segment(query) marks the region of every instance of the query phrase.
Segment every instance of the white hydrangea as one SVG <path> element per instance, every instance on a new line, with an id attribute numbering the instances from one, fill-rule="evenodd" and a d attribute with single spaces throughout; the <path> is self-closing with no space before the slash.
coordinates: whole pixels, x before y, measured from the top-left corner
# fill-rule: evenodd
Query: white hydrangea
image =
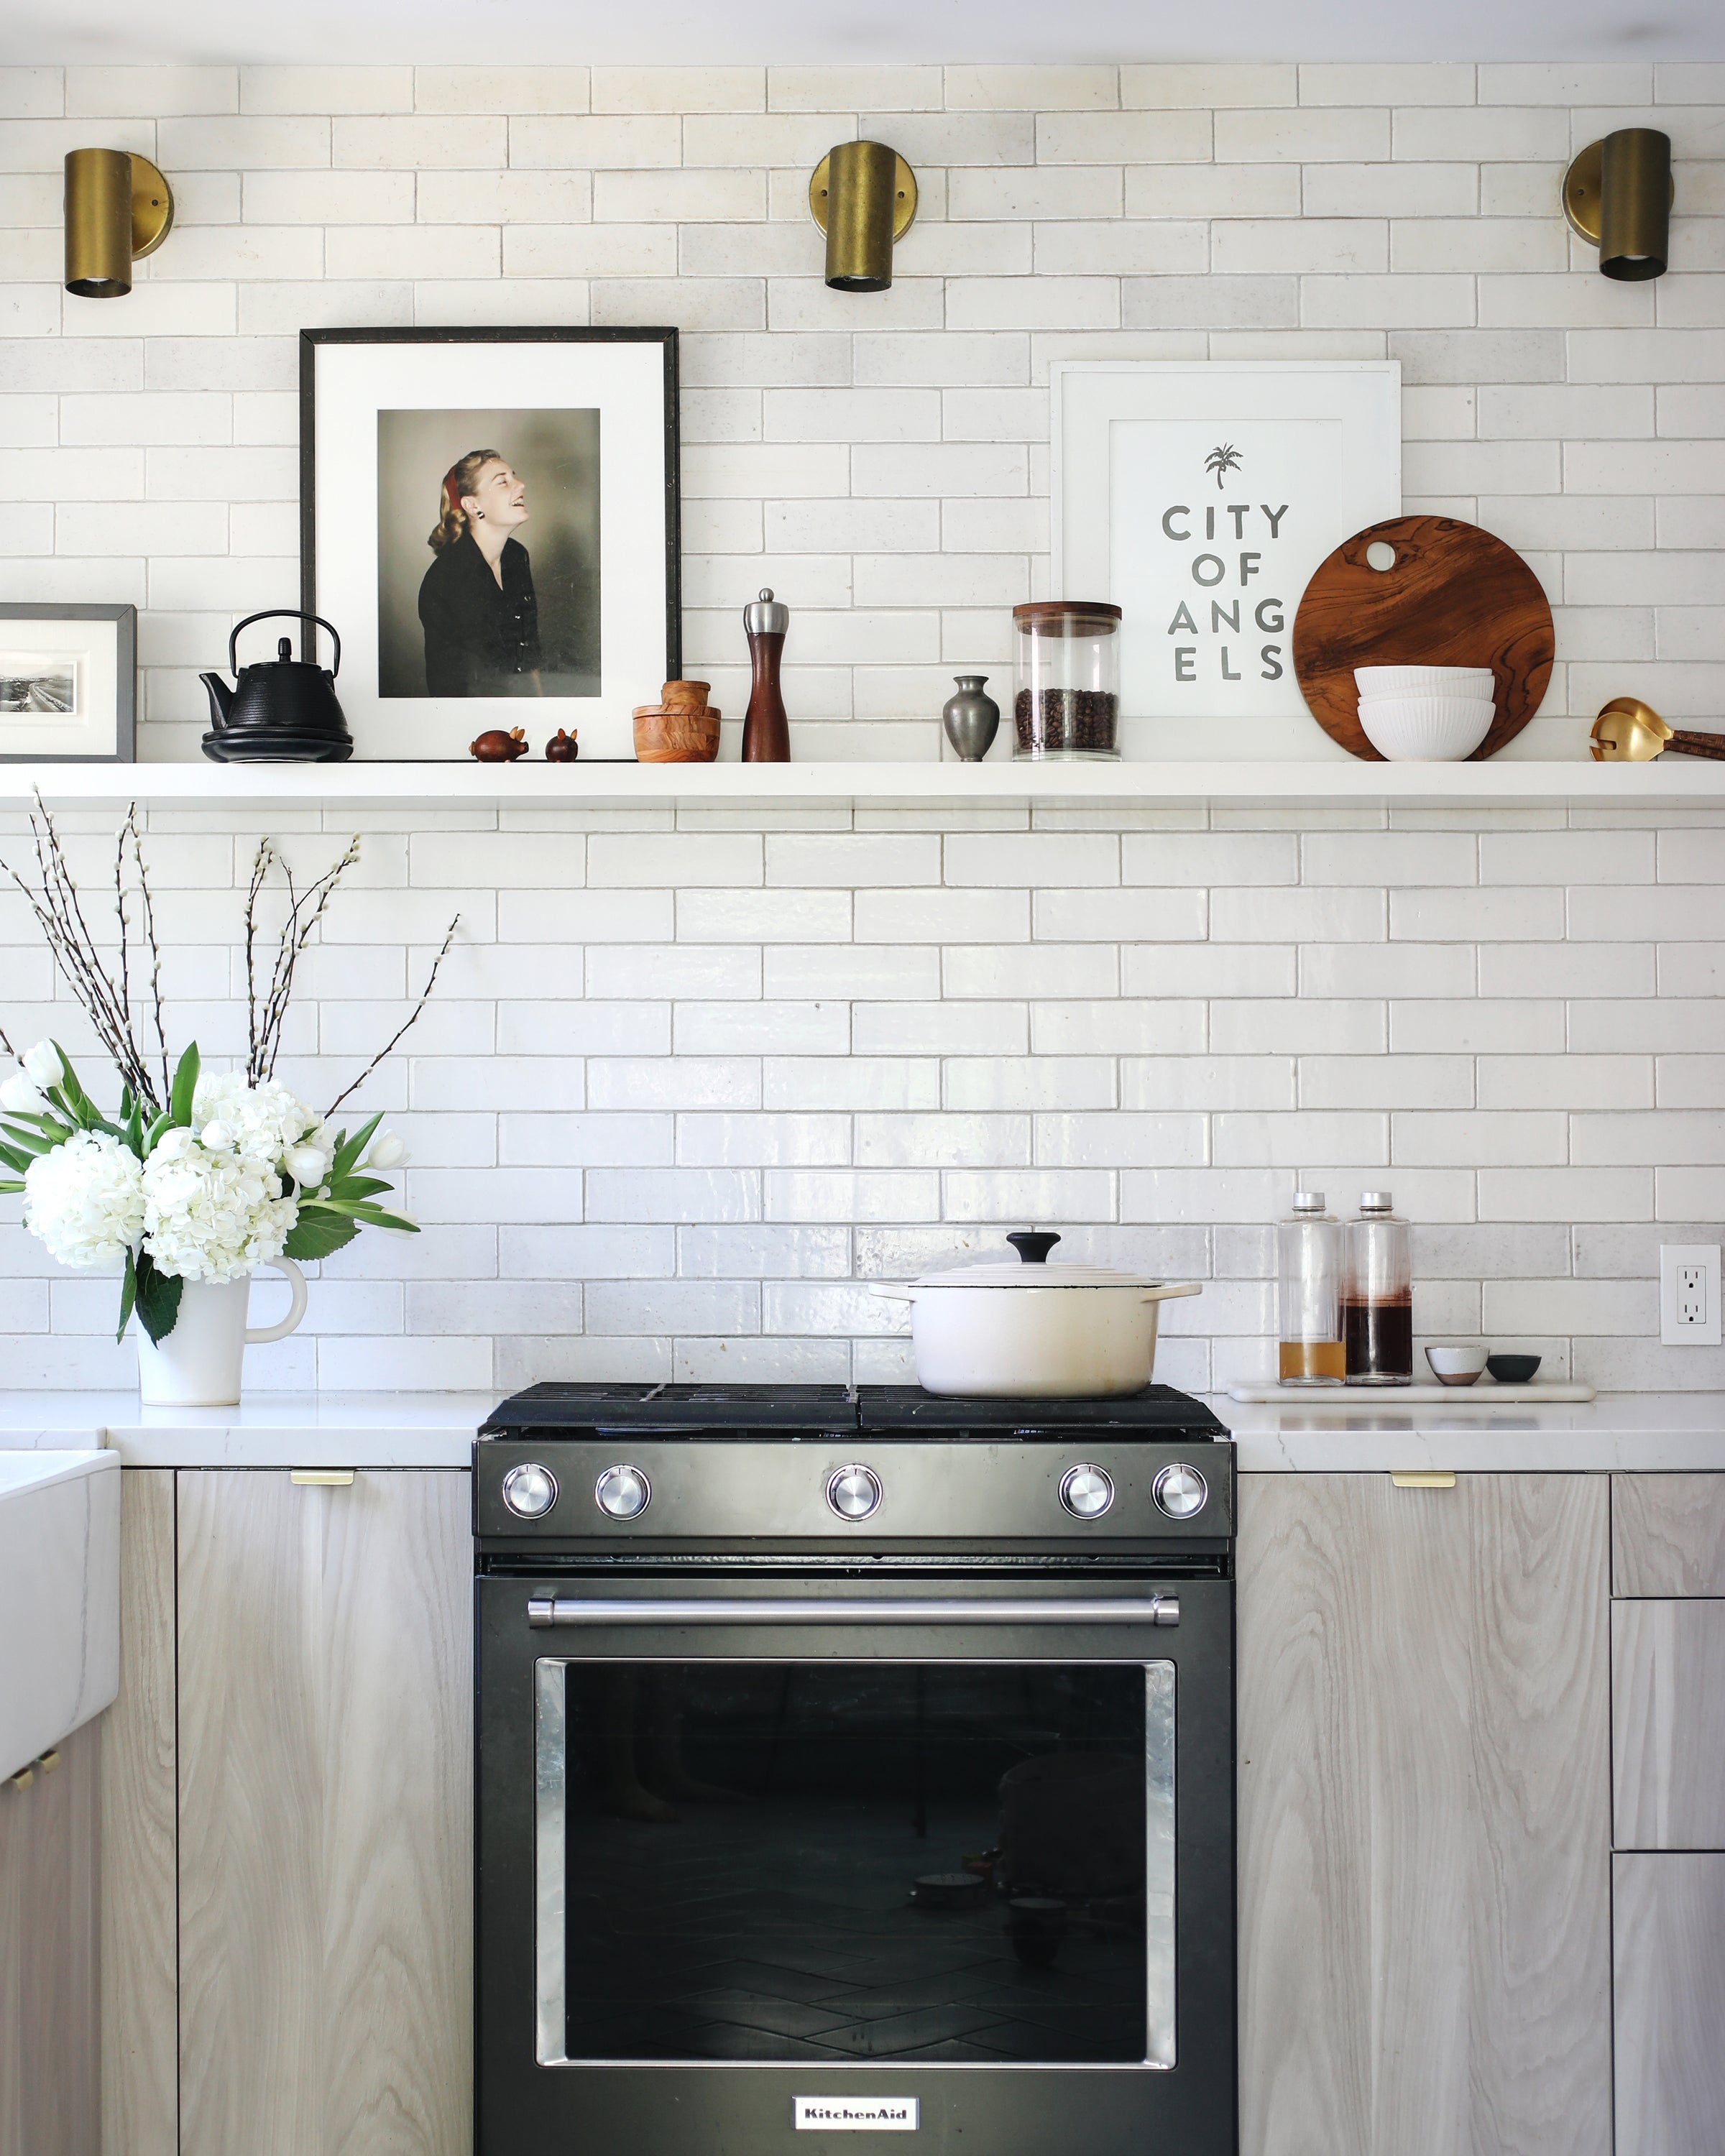
<path id="1" fill-rule="evenodd" d="M 105 1133 L 80 1133 L 32 1161 L 25 1174 L 24 1222 L 59 1262 L 85 1270 L 118 1265 L 144 1226 L 145 1204 L 141 1165 L 129 1149 Z"/>
<path id="2" fill-rule="evenodd" d="M 267 1162 L 240 1152 L 205 1150 L 187 1130 L 167 1132 L 143 1168 L 143 1231 L 147 1250 L 162 1272 L 187 1280 L 223 1282 L 248 1273 L 267 1260 L 280 1255 L 299 1214 L 295 1199 L 283 1196 L 281 1180 Z M 231 1120 L 231 1103 L 223 1101 L 223 1121 Z"/>
<path id="3" fill-rule="evenodd" d="M 213 1075 L 201 1075 L 196 1089 L 193 1114 L 193 1127 L 202 1131 L 213 1123 L 218 1125 L 224 1142 L 244 1157 L 279 1168 L 288 1151 L 318 1128 L 320 1118 L 285 1086 L 273 1081 L 249 1088 L 242 1070 Z"/>

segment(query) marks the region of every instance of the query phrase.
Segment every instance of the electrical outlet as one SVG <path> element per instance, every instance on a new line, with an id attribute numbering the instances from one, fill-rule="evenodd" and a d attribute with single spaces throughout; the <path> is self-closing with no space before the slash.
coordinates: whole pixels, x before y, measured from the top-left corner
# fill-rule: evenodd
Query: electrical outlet
<path id="1" fill-rule="evenodd" d="M 1667 1245 L 1660 1247 L 1661 1344 L 1675 1346 L 1721 1346 L 1721 1247 L 1717 1245 Z"/>

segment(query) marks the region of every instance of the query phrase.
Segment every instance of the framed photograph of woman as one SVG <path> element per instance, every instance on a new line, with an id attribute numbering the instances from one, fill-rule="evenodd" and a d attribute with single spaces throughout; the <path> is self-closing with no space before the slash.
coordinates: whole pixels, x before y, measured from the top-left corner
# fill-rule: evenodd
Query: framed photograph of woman
<path id="1" fill-rule="evenodd" d="M 361 760 L 460 759 L 480 732 L 521 725 L 535 750 L 559 728 L 578 736 L 583 759 L 632 756 L 632 711 L 681 672 L 676 329 L 670 328 L 305 330 L 300 336 L 302 605 L 334 622 L 344 639 L 340 694 Z"/>

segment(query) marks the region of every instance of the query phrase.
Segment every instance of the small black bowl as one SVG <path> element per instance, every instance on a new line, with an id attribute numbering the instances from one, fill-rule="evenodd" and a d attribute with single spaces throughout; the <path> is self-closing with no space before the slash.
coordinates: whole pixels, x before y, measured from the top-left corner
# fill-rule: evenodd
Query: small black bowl
<path id="1" fill-rule="evenodd" d="M 1486 1361 L 1486 1368 L 1494 1380 L 1504 1384 L 1526 1384 L 1532 1380 L 1543 1358 L 1538 1354 L 1501 1353 L 1489 1355 Z"/>

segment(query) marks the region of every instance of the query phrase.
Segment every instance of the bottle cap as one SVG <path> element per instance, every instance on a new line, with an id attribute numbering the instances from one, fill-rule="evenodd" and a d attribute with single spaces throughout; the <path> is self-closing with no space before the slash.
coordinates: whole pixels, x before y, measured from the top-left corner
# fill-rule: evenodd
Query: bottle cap
<path id="1" fill-rule="evenodd" d="M 1369 1191 L 1362 1193 L 1359 1203 L 1361 1213 L 1390 1213 L 1393 1209 L 1393 1199 L 1390 1193 Z"/>
<path id="2" fill-rule="evenodd" d="M 1325 1209 L 1325 1194 L 1322 1192 L 1303 1191 L 1296 1194 L 1293 1202 L 1293 1209 L 1297 1214 L 1322 1214 Z"/>

